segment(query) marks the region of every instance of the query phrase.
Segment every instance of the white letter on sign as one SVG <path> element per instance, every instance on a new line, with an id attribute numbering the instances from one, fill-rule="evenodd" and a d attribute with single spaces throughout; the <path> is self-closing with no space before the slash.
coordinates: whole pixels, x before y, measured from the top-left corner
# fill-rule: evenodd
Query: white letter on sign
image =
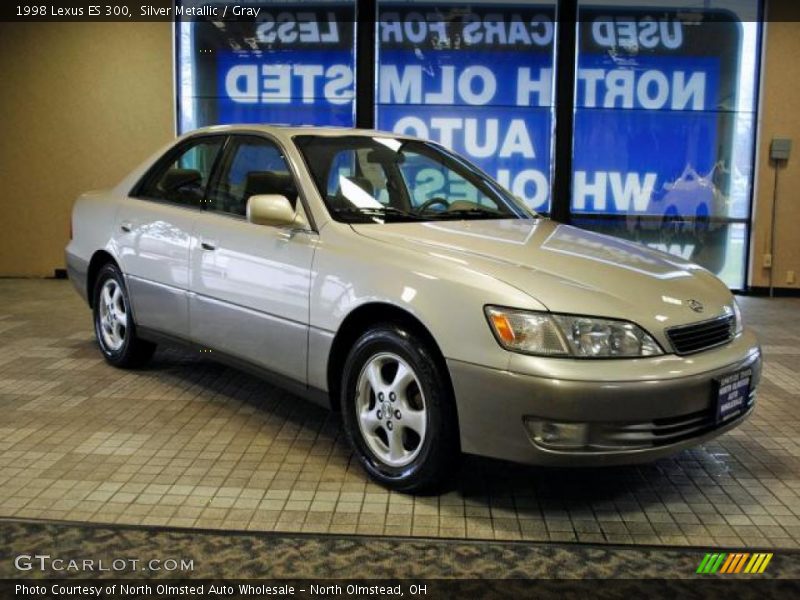
<path id="1" fill-rule="evenodd" d="M 594 183 L 587 182 L 587 173 L 584 171 L 576 171 L 574 177 L 574 208 L 577 210 L 585 210 L 587 207 L 587 199 L 590 195 L 594 197 L 593 208 L 596 212 L 606 209 L 607 179 L 607 174 L 604 172 L 597 172 Z"/>
<path id="2" fill-rule="evenodd" d="M 242 103 L 258 103 L 258 67 L 255 65 L 239 65 L 232 68 L 228 71 L 225 81 L 225 87 L 227 95 L 235 102 Z M 240 85 L 243 79 L 245 86 Z"/>
<path id="3" fill-rule="evenodd" d="M 324 87 L 323 93 L 327 101 L 333 104 L 346 104 L 352 100 L 353 71 L 349 66 L 340 64 L 329 67 L 324 75 L 329 79 Z"/>
<path id="4" fill-rule="evenodd" d="M 518 69 L 517 88 L 517 100 L 516 102 L 518 106 L 536 106 L 545 107 L 550 105 L 551 101 L 552 77 L 552 70 L 548 68 L 543 68 L 539 70 L 539 75 L 538 79 L 531 79 L 530 67 L 522 67 Z M 536 94 L 538 98 L 538 102 L 531 102 L 531 94 Z"/>
<path id="5" fill-rule="evenodd" d="M 513 119 L 510 124 L 509 128 L 502 144 L 500 151 L 499 156 L 503 158 L 509 157 L 516 153 L 520 154 L 526 158 L 535 158 L 536 154 L 525 121 L 521 119 Z"/>
<path id="6" fill-rule="evenodd" d="M 422 102 L 422 68 L 416 65 L 404 67 L 401 72 L 396 65 L 383 65 L 380 69 L 380 79 L 379 86 L 381 103 L 418 104 Z"/>
<path id="7" fill-rule="evenodd" d="M 459 78 L 458 83 L 458 90 L 460 95 L 466 103 L 473 105 L 483 105 L 487 103 L 494 97 L 496 90 L 496 81 L 493 73 L 487 68 L 483 66 L 468 66 Z M 476 79 L 480 80 L 481 91 L 477 92 L 473 92 L 473 81 Z"/>

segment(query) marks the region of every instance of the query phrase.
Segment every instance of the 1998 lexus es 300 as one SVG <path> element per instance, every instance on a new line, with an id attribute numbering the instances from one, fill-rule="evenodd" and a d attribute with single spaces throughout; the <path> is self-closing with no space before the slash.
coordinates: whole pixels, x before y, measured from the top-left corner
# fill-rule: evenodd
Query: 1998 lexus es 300
<path id="1" fill-rule="evenodd" d="M 144 364 L 159 341 L 179 341 L 214 350 L 212 356 L 258 372 L 341 412 L 346 432 L 361 463 L 374 479 L 396 490 L 415 491 L 437 487 L 447 478 L 461 452 L 545 465 L 607 465 L 650 460 L 701 442 L 739 425 L 753 410 L 762 357 L 755 335 L 745 327 L 731 292 L 709 272 L 680 258 L 541 218 L 481 171 L 437 144 L 393 134 L 348 129 L 296 128 L 251 125 L 211 127 L 188 134 L 145 163 L 113 189 L 81 195 L 73 208 L 73 237 L 66 251 L 70 279 L 93 309 L 96 338 L 107 361 L 122 368 Z"/>

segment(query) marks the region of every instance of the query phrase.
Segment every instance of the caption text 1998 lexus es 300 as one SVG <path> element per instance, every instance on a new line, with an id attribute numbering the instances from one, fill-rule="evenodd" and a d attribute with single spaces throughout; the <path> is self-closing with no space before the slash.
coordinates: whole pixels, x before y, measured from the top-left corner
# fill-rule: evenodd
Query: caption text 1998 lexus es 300
<path id="1" fill-rule="evenodd" d="M 160 341 L 178 341 L 213 350 L 212 356 L 258 373 L 341 412 L 346 433 L 361 463 L 374 479 L 394 489 L 408 492 L 440 487 L 462 452 L 543 465 L 606 465 L 647 461 L 699 443 L 738 425 L 753 409 L 762 356 L 755 335 L 745 327 L 730 291 L 708 271 L 673 256 L 541 218 L 477 168 L 436 144 L 388 133 L 342 129 L 253 126 L 214 126 L 188 134 L 158 153 L 113 189 L 81 195 L 73 208 L 73 237 L 66 251 L 69 277 L 93 309 L 96 337 L 107 361 L 124 368 L 143 364 Z"/>

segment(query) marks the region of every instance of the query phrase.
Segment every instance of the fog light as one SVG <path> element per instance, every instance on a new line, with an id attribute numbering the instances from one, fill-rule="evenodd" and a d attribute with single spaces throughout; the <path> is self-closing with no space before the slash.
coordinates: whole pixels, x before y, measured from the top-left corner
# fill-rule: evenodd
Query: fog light
<path id="1" fill-rule="evenodd" d="M 534 442 L 538 445 L 554 449 L 577 449 L 584 448 L 587 442 L 588 426 L 584 423 L 572 423 L 543 421 L 531 419 L 526 419 L 525 424 Z"/>

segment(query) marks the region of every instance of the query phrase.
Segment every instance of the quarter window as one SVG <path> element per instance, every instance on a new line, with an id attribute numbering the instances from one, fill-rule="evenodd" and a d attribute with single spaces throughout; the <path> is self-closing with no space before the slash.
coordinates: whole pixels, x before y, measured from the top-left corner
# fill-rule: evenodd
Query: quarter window
<path id="1" fill-rule="evenodd" d="M 140 197 L 165 201 L 182 205 L 199 207 L 204 199 L 206 187 L 215 161 L 224 141 L 224 137 L 214 137 L 191 141 L 177 149 L 163 161 L 157 164 L 153 170 L 147 175 L 137 194 Z"/>

